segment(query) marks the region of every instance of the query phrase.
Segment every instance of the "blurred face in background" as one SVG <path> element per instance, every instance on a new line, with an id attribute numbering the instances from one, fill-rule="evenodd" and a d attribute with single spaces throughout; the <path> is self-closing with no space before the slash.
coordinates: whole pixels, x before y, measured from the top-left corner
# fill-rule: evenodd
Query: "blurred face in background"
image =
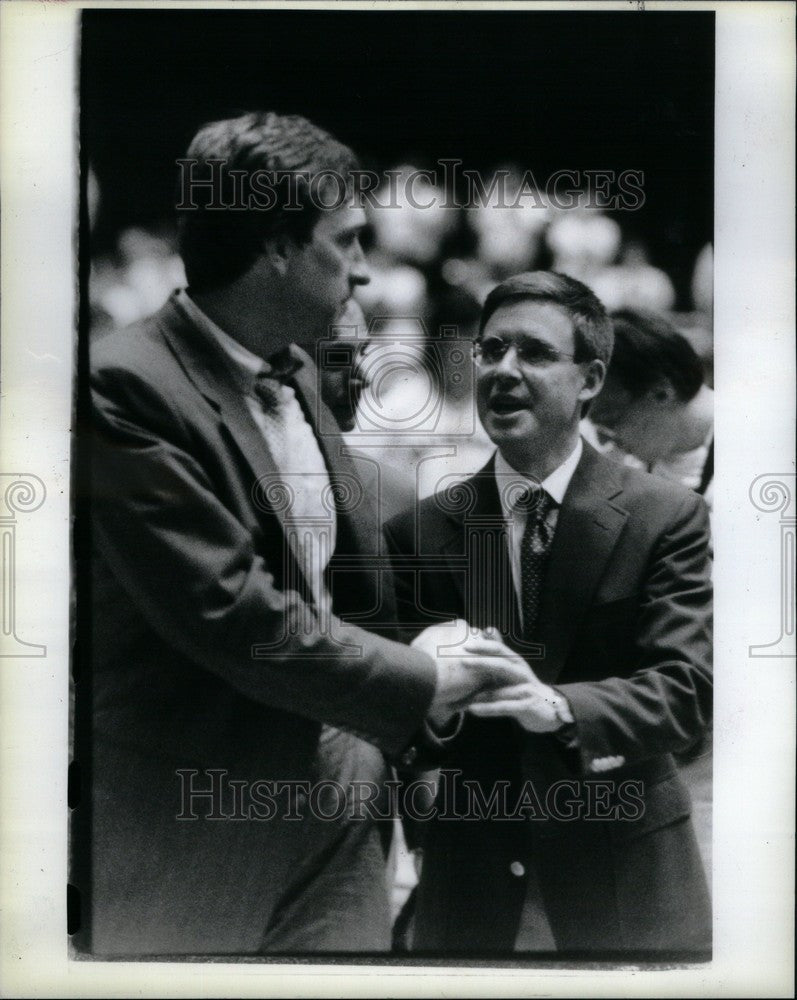
<path id="1" fill-rule="evenodd" d="M 369 207 L 369 215 L 380 251 L 395 263 L 404 263 L 420 267 L 431 266 L 440 255 L 444 239 L 457 225 L 456 211 L 442 207 L 445 202 L 445 191 L 439 187 L 422 171 L 410 164 L 404 164 L 390 171 L 395 180 L 394 184 L 386 183 L 376 193 L 376 204 Z"/>
<path id="2" fill-rule="evenodd" d="M 590 419 L 596 426 L 601 437 L 612 441 L 625 452 L 649 463 L 664 457 L 671 451 L 672 443 L 668 435 L 662 435 L 662 420 L 672 415 L 673 411 L 683 404 L 679 401 L 672 385 L 665 378 L 642 394 L 635 396 L 625 387 L 617 377 L 610 373 L 599 396 L 593 402 L 589 415 Z"/>
<path id="3" fill-rule="evenodd" d="M 360 398 L 368 382 L 362 367 L 362 360 L 367 347 L 367 326 L 362 309 L 354 298 L 350 298 L 341 314 L 336 319 L 332 330 L 333 338 L 340 341 L 341 361 L 345 355 L 346 363 L 322 366 L 320 372 L 322 398 L 333 414 L 343 432 L 354 429 L 356 413 Z"/>

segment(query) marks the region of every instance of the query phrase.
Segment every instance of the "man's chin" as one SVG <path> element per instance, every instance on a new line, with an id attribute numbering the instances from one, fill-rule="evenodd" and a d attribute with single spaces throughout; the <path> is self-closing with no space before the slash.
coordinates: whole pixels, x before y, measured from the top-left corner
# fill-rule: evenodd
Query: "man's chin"
<path id="1" fill-rule="evenodd" d="M 333 325 L 360 326 L 364 321 L 364 315 L 361 307 L 354 297 L 350 296 L 335 308 L 329 321 Z"/>

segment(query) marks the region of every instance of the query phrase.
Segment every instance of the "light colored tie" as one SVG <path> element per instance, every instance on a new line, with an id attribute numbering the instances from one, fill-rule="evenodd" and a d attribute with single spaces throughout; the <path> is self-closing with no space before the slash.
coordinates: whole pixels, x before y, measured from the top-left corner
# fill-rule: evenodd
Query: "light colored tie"
<path id="1" fill-rule="evenodd" d="M 263 407 L 258 422 L 278 472 L 276 485 L 282 488 L 274 491 L 264 490 L 264 495 L 273 497 L 273 503 L 281 507 L 292 551 L 302 570 L 318 606 L 328 606 L 329 600 L 324 582 L 324 573 L 335 547 L 336 521 L 328 470 L 312 427 L 307 421 L 293 388 L 262 372 L 256 379 L 252 390 Z"/>

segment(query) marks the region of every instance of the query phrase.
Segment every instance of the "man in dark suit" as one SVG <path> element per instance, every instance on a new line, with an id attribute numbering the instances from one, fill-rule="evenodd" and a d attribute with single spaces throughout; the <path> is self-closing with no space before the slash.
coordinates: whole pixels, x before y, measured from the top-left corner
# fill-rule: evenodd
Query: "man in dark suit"
<path id="1" fill-rule="evenodd" d="M 606 460 L 579 438 L 579 419 L 602 386 L 612 347 L 612 327 L 602 305 L 583 284 L 562 275 L 539 271 L 510 278 L 487 296 L 475 349 L 478 405 L 483 425 L 499 450 L 484 469 L 462 485 L 445 488 L 388 526 L 401 616 L 410 632 L 453 618 L 497 632 L 533 666 L 532 680 L 478 696 L 463 718 L 452 719 L 435 808 L 422 817 L 423 858 L 413 941 L 416 950 L 480 953 L 522 952 L 704 954 L 710 946 L 710 915 L 707 888 L 691 823 L 689 799 L 671 755 L 694 741 L 707 725 L 711 709 L 709 534 L 705 502 L 689 490 Z"/>
<path id="2" fill-rule="evenodd" d="M 76 832 L 90 842 L 86 871 L 75 866 L 89 951 L 98 956 L 242 954 L 388 950 L 390 931 L 384 860 L 386 757 L 411 761 L 420 738 L 434 742 L 424 719 L 440 719 L 487 684 L 530 676 L 524 665 L 497 641 L 479 638 L 445 661 L 385 637 L 395 615 L 390 572 L 382 572 L 377 478 L 349 460 L 332 415 L 320 401 L 314 364 L 293 342 L 322 337 L 367 276 L 359 235 L 366 217 L 355 201 L 336 202 L 318 181 L 348 185 L 356 164 L 352 152 L 303 118 L 253 114 L 208 125 L 197 134 L 185 162 L 180 244 L 189 283 L 150 320 L 105 338 L 91 350 L 92 425 L 90 676 L 77 687 L 81 719 L 89 718 L 90 741 L 77 743 L 89 790 L 77 810 Z M 239 204 L 257 174 L 275 185 L 262 202 Z"/>

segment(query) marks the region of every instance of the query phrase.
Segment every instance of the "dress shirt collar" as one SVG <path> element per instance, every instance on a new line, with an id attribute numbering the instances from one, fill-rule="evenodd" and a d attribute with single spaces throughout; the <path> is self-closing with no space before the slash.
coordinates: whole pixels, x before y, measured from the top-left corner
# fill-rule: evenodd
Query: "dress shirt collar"
<path id="1" fill-rule="evenodd" d="M 230 365 L 234 377 L 242 392 L 252 394 L 255 381 L 259 375 L 269 373 L 272 369 L 264 360 L 250 351 L 223 330 L 201 310 L 184 288 L 176 292 L 176 301 L 189 317 L 192 323 L 219 345 Z"/>
<path id="2" fill-rule="evenodd" d="M 503 517 L 508 520 L 515 515 L 515 511 L 509 508 L 506 501 L 515 492 L 505 488 L 516 482 L 524 488 L 541 486 L 556 503 L 560 506 L 583 452 L 583 442 L 579 435 L 576 446 L 562 464 L 558 467 L 541 483 L 531 477 L 521 474 L 510 465 L 498 450 L 495 461 L 495 474 L 501 500 Z"/>

